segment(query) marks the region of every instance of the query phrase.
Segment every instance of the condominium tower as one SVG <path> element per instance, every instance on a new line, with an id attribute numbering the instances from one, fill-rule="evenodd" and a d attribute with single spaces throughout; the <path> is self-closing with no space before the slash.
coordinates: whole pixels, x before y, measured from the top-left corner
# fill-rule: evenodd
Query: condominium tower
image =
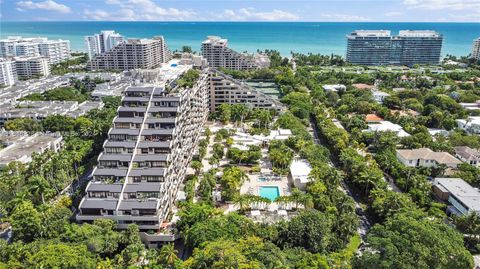
<path id="1" fill-rule="evenodd" d="M 471 57 L 476 60 L 479 61 L 480 61 L 480 37 L 476 39 L 475 39 L 473 43 L 472 53 Z"/>
<path id="2" fill-rule="evenodd" d="M 120 43 L 108 51 L 105 52 L 96 56 L 88 62 L 87 69 L 92 70 L 119 70 L 144 69 L 148 69 L 160 67 L 162 63 L 168 62 L 171 58 L 171 54 L 167 47 L 165 40 L 162 36 L 157 36 L 151 39 L 129 39 L 125 42 Z"/>
<path id="3" fill-rule="evenodd" d="M 217 70 L 213 69 L 209 73 L 209 106 L 211 112 L 215 112 L 221 104 L 243 104 L 250 108 L 273 109 L 280 111 L 286 107 L 278 100 L 257 90 L 254 89 L 247 84 Z"/>
<path id="4" fill-rule="evenodd" d="M 36 57 L 15 57 L 16 73 L 19 79 L 24 79 L 37 78 L 50 75 L 50 66 L 47 58 L 38 56 Z"/>
<path id="5" fill-rule="evenodd" d="M 270 61 L 268 56 L 259 54 L 253 55 L 239 53 L 229 48 L 228 47 L 228 40 L 215 36 L 209 36 L 206 40 L 202 42 L 201 48 L 202 56 L 207 59 L 209 66 L 217 68 L 222 68 L 238 70 L 242 70 L 257 69 L 266 68 L 270 66 Z"/>
<path id="6" fill-rule="evenodd" d="M 439 64 L 443 40 L 443 36 L 437 32 L 426 30 L 419 31 L 403 30 L 396 36 L 392 36 L 390 31 L 384 30 L 357 30 L 347 36 L 347 51 L 346 58 L 348 62 L 361 65 L 401 65 L 412 66 L 416 64 Z"/>
<path id="7" fill-rule="evenodd" d="M 85 43 L 89 58 L 90 59 L 94 58 L 96 55 L 101 54 L 110 50 L 117 45 L 125 41 L 124 37 L 114 31 L 108 30 L 110 31 L 102 31 L 98 34 L 95 34 L 91 36 L 84 36 Z"/>
<path id="8" fill-rule="evenodd" d="M 15 36 L 0 40 L 0 57 L 4 58 L 17 56 L 32 57 L 42 56 L 48 59 L 49 64 L 55 64 L 66 60 L 70 58 L 70 42 L 67 40 L 49 40 L 49 39 L 40 37 L 36 38 L 24 38 L 16 36 Z"/>
<path id="9" fill-rule="evenodd" d="M 164 65 L 158 70 L 145 70 L 145 76 L 134 81 L 144 81 L 150 77 L 156 77 L 154 83 L 144 82 L 140 85 L 128 87 L 125 91 L 122 102 L 113 121 L 113 126 L 108 133 L 108 138 L 103 145 L 104 150 L 98 158 L 98 164 L 93 173 L 93 178 L 86 187 L 86 194 L 79 206 L 78 221 L 89 222 L 101 218 L 113 219 L 117 224 L 117 228 L 124 229 L 131 223 L 138 224 L 143 241 L 153 246 L 162 241 L 171 241 L 175 239 L 160 232 L 161 228 L 170 212 L 178 190 L 185 176 L 187 168 L 199 139 L 199 135 L 208 113 L 208 73 L 206 69 L 193 69 L 192 65 L 181 64 L 175 59 Z M 188 71 L 199 74 L 192 88 L 179 86 L 176 81 Z"/>
<path id="10" fill-rule="evenodd" d="M 16 70 L 14 61 L 5 59 L 0 59 L 0 85 L 3 86 L 11 86 L 15 84 L 17 80 Z"/>

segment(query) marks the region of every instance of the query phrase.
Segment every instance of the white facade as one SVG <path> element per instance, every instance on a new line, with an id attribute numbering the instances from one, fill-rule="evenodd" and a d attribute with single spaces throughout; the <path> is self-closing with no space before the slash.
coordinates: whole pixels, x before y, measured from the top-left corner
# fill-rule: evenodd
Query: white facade
<path id="1" fill-rule="evenodd" d="M 311 165 L 310 164 L 307 160 L 303 159 L 294 159 L 291 164 L 290 167 L 290 174 L 291 174 L 294 185 L 296 187 L 301 190 L 305 190 L 307 185 L 310 181 L 309 175 L 312 169 Z"/>
<path id="2" fill-rule="evenodd" d="M 441 164 L 446 166 L 450 168 L 456 168 L 462 162 L 450 154 L 446 152 L 435 152 L 430 149 L 426 148 L 420 148 L 418 149 L 405 149 L 397 150 L 396 153 L 397 159 L 404 165 L 410 167 L 436 167 Z"/>
<path id="3" fill-rule="evenodd" d="M 335 84 L 333 85 L 323 85 L 322 87 L 325 92 L 333 92 L 344 91 L 346 90 L 346 86 L 342 84 Z"/>
<path id="4" fill-rule="evenodd" d="M 458 119 L 456 120 L 457 126 L 458 128 L 463 130 L 470 134 L 480 134 L 480 116 L 470 116 L 466 119 Z"/>
<path id="5" fill-rule="evenodd" d="M 377 122 L 368 124 L 368 129 L 362 131 L 365 132 L 386 132 L 390 131 L 395 133 L 398 137 L 407 137 L 411 135 L 406 132 L 405 132 L 401 126 L 397 124 L 395 124 L 389 121 L 379 121 Z"/>
<path id="6" fill-rule="evenodd" d="M 458 215 L 467 215 L 471 213 L 475 213 L 480 214 L 480 192 L 475 189 L 461 178 L 435 178 L 433 184 L 434 188 L 434 192 L 442 198 L 448 196 L 447 200 L 452 205 L 447 209 L 452 213 Z"/>
<path id="7" fill-rule="evenodd" d="M 476 39 L 475 39 L 473 43 L 472 54 L 472 58 L 478 60 L 480 60 L 480 37 Z"/>
<path id="8" fill-rule="evenodd" d="M 270 62 L 269 58 L 265 55 L 252 55 L 244 54 L 240 53 L 228 48 L 228 40 L 217 36 L 208 36 L 206 40 L 202 42 L 201 46 L 202 56 L 207 59 L 209 66 L 219 68 L 219 67 L 229 69 L 238 70 L 242 70 L 257 69 L 266 68 L 270 66 Z"/>
<path id="9" fill-rule="evenodd" d="M 36 78 L 50 75 L 50 68 L 49 63 L 47 58 L 41 57 L 15 57 L 15 63 L 16 71 L 18 78 L 23 79 Z"/>
<path id="10" fill-rule="evenodd" d="M 89 57 L 90 60 L 97 55 L 106 52 L 110 50 L 117 45 L 125 41 L 125 38 L 121 35 L 111 30 L 106 31 L 102 31 L 98 34 L 95 34 L 91 36 L 85 36 L 84 40 Z"/>
<path id="11" fill-rule="evenodd" d="M 373 98 L 377 103 L 382 104 L 383 104 L 384 99 L 389 96 L 391 95 L 387 93 L 382 91 L 376 90 L 372 90 L 372 94 Z"/>
<path id="12" fill-rule="evenodd" d="M 70 58 L 70 42 L 67 40 L 50 40 L 41 37 L 35 38 L 24 38 L 17 36 L 13 37 L 9 37 L 6 39 L 0 40 L 0 57 L 13 57 L 17 56 L 32 57 L 42 56 L 47 58 L 50 64 L 55 64 L 66 60 Z"/>
<path id="13" fill-rule="evenodd" d="M 17 80 L 16 68 L 15 67 L 15 62 L 14 62 L 10 60 L 1 60 L 0 58 L 0 85 L 7 86 L 11 86 L 15 84 Z"/>

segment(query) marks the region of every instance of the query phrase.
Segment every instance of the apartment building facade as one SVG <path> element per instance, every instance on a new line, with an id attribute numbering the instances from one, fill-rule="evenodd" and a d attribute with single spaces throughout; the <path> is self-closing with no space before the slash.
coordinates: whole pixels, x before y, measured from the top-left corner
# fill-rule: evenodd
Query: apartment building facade
<path id="1" fill-rule="evenodd" d="M 34 57 L 15 57 L 15 63 L 16 73 L 19 79 L 24 79 L 37 78 L 46 76 L 50 75 L 50 66 L 47 58 L 38 56 Z"/>
<path id="2" fill-rule="evenodd" d="M 244 104 L 250 108 L 275 109 L 279 111 L 283 110 L 284 108 L 283 104 L 279 101 L 266 94 L 254 89 L 245 83 L 236 79 L 217 70 L 213 69 L 209 72 L 209 106 L 211 112 L 215 112 L 221 104 Z"/>
<path id="3" fill-rule="evenodd" d="M 184 73 L 193 70 L 191 65 L 179 65 L 170 63 L 161 68 L 162 79 L 151 85 L 131 86 L 125 90 L 121 105 L 113 122 L 113 127 L 109 130 L 108 137 L 103 146 L 104 150 L 98 158 L 98 164 L 93 173 L 93 178 L 86 188 L 86 194 L 79 206 L 79 213 L 76 218 L 81 222 L 90 222 L 99 218 L 106 218 L 115 220 L 119 229 L 124 229 L 133 222 L 139 226 L 142 239 L 152 246 L 163 241 L 171 241 L 176 238 L 160 232 L 163 223 L 167 222 L 167 216 L 171 209 L 178 190 L 184 178 L 203 125 L 207 119 L 208 111 L 208 70 L 198 70 L 200 76 L 191 89 L 179 88 L 175 81 Z"/>
<path id="4" fill-rule="evenodd" d="M 417 31 L 407 30 L 400 31 L 398 35 L 392 36 L 390 31 L 386 30 L 358 30 L 347 35 L 347 49 L 346 58 L 348 62 L 361 65 L 401 65 L 412 66 L 416 64 L 430 64 L 439 65 L 443 40 L 443 36 L 437 32 L 426 30 Z"/>
<path id="5" fill-rule="evenodd" d="M 6 39 L 0 40 L 0 57 L 6 58 L 19 56 L 26 57 L 35 57 L 42 56 L 48 59 L 49 64 L 55 64 L 66 60 L 70 58 L 70 42 L 67 40 L 50 40 L 47 38 L 40 37 L 36 38 L 24 38 L 17 36 L 13 37 L 9 37 Z"/>
<path id="6" fill-rule="evenodd" d="M 480 61 L 480 37 L 473 41 L 472 53 L 471 57 L 476 60 L 479 61 Z"/>
<path id="7" fill-rule="evenodd" d="M 250 55 L 237 52 L 228 47 L 228 40 L 220 37 L 214 36 L 209 36 L 206 40 L 202 42 L 201 47 L 202 56 L 206 59 L 210 67 L 231 69 L 236 70 L 242 70 L 257 69 L 266 68 L 270 66 L 270 61 L 268 57 L 269 56 L 257 54 L 255 55 Z"/>
<path id="8" fill-rule="evenodd" d="M 87 69 L 92 70 L 117 70 L 146 69 L 150 69 L 160 67 L 162 63 L 168 62 L 171 58 L 171 54 L 163 37 L 161 36 L 157 36 L 150 39 L 129 39 L 125 42 L 120 43 L 116 46 L 105 52 L 96 56 L 88 62 Z"/>
<path id="9" fill-rule="evenodd" d="M 0 59 L 0 85 L 5 86 L 12 86 L 17 82 L 17 78 L 15 62 L 11 60 L 4 59 Z"/>
<path id="10" fill-rule="evenodd" d="M 88 53 L 89 59 L 93 59 L 95 56 L 111 50 L 114 47 L 123 42 L 125 42 L 125 38 L 121 35 L 114 31 L 108 30 L 106 31 L 102 31 L 98 34 L 95 34 L 91 36 L 85 36 L 84 40 L 86 48 Z"/>

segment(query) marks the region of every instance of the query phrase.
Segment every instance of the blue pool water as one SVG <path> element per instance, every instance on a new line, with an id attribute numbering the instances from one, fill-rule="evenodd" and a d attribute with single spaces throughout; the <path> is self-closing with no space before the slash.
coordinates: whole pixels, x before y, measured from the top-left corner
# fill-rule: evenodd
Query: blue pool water
<path id="1" fill-rule="evenodd" d="M 262 186 L 264 187 L 259 187 L 259 193 L 261 197 L 267 198 L 273 201 L 279 196 L 280 196 L 279 188 L 276 186 Z"/>
<path id="2" fill-rule="evenodd" d="M 256 180 L 259 182 L 266 182 L 267 180 L 267 178 L 261 177 Z"/>

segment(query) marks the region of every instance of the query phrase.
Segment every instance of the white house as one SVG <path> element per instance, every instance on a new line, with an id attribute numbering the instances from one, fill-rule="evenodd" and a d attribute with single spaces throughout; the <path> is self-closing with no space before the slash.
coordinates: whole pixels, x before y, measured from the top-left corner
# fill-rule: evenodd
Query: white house
<path id="1" fill-rule="evenodd" d="M 382 104 L 383 104 L 384 99 L 389 96 L 391 95 L 385 92 L 374 89 L 371 90 L 373 98 L 377 103 Z"/>
<path id="2" fill-rule="evenodd" d="M 450 154 L 446 152 L 435 152 L 430 149 L 426 148 L 420 148 L 418 149 L 404 149 L 396 150 L 396 154 L 397 158 L 400 162 L 406 166 L 411 167 L 435 167 L 441 164 L 445 165 L 449 168 L 456 168 L 462 162 Z"/>
<path id="3" fill-rule="evenodd" d="M 435 178 L 433 184 L 433 190 L 436 195 L 441 199 L 448 202 L 451 205 L 447 207 L 447 212 L 457 215 L 466 215 L 474 212 L 480 215 L 480 192 L 474 188 L 466 182 L 460 178 Z"/>
<path id="4" fill-rule="evenodd" d="M 466 119 L 458 119 L 456 120 L 457 126 L 458 128 L 463 130 L 471 134 L 480 134 L 480 116 L 470 116 Z"/>
<path id="5" fill-rule="evenodd" d="M 401 126 L 397 124 L 395 124 L 389 121 L 379 121 L 377 122 L 368 124 L 368 129 L 362 131 L 365 132 L 384 132 L 391 131 L 395 133 L 399 137 L 406 137 L 411 135 L 406 132 L 405 132 Z"/>
<path id="6" fill-rule="evenodd" d="M 480 153 L 478 150 L 465 146 L 459 146 L 454 148 L 455 150 L 455 156 L 462 161 L 467 163 L 471 165 L 479 167 L 480 165 Z"/>
<path id="7" fill-rule="evenodd" d="M 311 165 L 310 164 L 307 160 L 303 159 L 294 159 L 291 164 L 290 167 L 290 174 L 291 174 L 294 185 L 296 187 L 301 190 L 305 190 L 306 188 L 307 183 L 310 182 L 309 175 L 312 169 Z"/>
<path id="8" fill-rule="evenodd" d="M 344 91 L 346 90 L 346 86 L 342 84 L 336 84 L 332 85 L 323 85 L 323 87 L 322 87 L 325 92 L 333 92 Z"/>

